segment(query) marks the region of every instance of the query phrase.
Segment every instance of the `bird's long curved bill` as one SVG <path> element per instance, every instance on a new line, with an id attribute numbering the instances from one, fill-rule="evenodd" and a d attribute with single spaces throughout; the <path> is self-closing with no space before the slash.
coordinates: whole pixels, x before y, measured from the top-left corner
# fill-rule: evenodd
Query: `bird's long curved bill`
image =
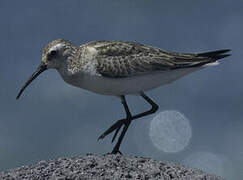
<path id="1" fill-rule="evenodd" d="M 16 98 L 17 99 L 19 99 L 21 95 L 27 86 L 35 79 L 43 72 L 46 70 L 47 70 L 47 66 L 43 63 L 41 63 L 37 69 L 31 76 L 25 84 L 21 89 L 18 94 Z"/>

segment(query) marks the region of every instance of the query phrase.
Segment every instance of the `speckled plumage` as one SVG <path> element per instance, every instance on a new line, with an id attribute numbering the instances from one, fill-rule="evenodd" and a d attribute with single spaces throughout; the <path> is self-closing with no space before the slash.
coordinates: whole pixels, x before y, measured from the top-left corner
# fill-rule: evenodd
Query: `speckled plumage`
<path id="1" fill-rule="evenodd" d="M 97 69 L 99 73 L 105 76 L 112 77 L 126 77 L 159 71 L 164 71 L 177 68 L 195 65 L 195 63 L 208 62 L 210 60 L 200 57 L 198 57 L 194 54 L 184 54 L 172 53 L 156 48 L 133 42 L 99 42 L 97 50 L 98 50 L 98 55 L 96 56 L 98 63 Z"/>
<path id="2" fill-rule="evenodd" d="M 215 62 L 217 59 L 210 57 L 200 56 L 200 54 L 178 53 L 169 52 L 161 49 L 149 46 L 134 42 L 112 41 L 95 41 L 84 44 L 80 46 L 76 46 L 70 42 L 62 39 L 58 39 L 49 43 L 46 47 L 44 51 L 43 56 L 45 57 L 50 49 L 54 46 L 60 43 L 64 44 L 67 52 L 66 54 L 70 53 L 72 55 L 68 58 L 69 64 L 69 68 L 71 72 L 75 73 L 81 71 L 93 71 L 92 75 L 101 75 L 106 77 L 115 78 L 121 78 L 149 73 L 159 71 L 165 71 L 174 69 L 191 67 L 200 66 L 208 63 Z"/>

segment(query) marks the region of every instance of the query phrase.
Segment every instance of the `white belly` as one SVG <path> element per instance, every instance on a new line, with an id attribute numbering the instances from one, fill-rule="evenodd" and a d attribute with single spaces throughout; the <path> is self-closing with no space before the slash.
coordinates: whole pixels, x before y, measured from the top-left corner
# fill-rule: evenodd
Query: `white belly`
<path id="1" fill-rule="evenodd" d="M 184 69 L 179 69 L 170 71 L 158 72 L 153 73 L 144 75 L 135 76 L 124 78 L 111 78 L 93 75 L 76 74 L 68 77 L 62 75 L 63 79 L 68 83 L 77 87 L 91 91 L 99 94 L 119 96 L 120 95 L 133 94 L 137 94 L 140 92 L 145 91 L 156 88 L 165 84 L 171 83 L 173 81 L 183 76 L 201 68 L 188 68 Z"/>

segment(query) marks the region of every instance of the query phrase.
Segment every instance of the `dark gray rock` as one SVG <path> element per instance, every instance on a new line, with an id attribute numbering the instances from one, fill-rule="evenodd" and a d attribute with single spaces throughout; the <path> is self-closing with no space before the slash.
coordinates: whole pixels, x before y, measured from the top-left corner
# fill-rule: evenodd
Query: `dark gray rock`
<path id="1" fill-rule="evenodd" d="M 22 179 L 30 180 L 28 179 L 35 180 L 69 180 L 76 179 L 74 180 L 95 179 L 151 179 L 174 180 L 222 180 L 221 178 L 211 175 L 209 175 L 201 171 L 185 167 L 177 164 L 167 163 L 162 162 L 153 160 L 149 158 L 137 157 L 129 157 L 118 155 L 88 155 L 83 157 L 61 158 L 55 160 L 41 161 L 34 165 L 29 166 L 25 166 L 12 170 L 5 172 L 0 173 L 0 179 L 7 180 L 24 180 Z"/>

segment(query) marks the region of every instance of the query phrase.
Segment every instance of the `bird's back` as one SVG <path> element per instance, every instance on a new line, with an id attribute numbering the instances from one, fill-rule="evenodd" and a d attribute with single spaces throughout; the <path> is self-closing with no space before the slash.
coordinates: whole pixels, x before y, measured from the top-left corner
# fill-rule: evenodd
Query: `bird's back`
<path id="1" fill-rule="evenodd" d="M 176 53 L 167 51 L 157 48 L 149 46 L 134 42 L 112 41 L 93 41 L 95 42 L 90 42 L 80 47 L 84 47 L 91 49 L 95 55 L 94 58 L 96 61 L 96 70 L 100 75 L 112 78 L 122 78 L 139 75 L 156 72 L 157 71 L 165 71 L 183 68 L 197 67 L 202 66 L 206 64 L 214 62 L 221 58 L 228 56 L 228 54 L 223 54 L 230 50 L 223 50 L 204 53 L 195 54 L 191 53 Z"/>

